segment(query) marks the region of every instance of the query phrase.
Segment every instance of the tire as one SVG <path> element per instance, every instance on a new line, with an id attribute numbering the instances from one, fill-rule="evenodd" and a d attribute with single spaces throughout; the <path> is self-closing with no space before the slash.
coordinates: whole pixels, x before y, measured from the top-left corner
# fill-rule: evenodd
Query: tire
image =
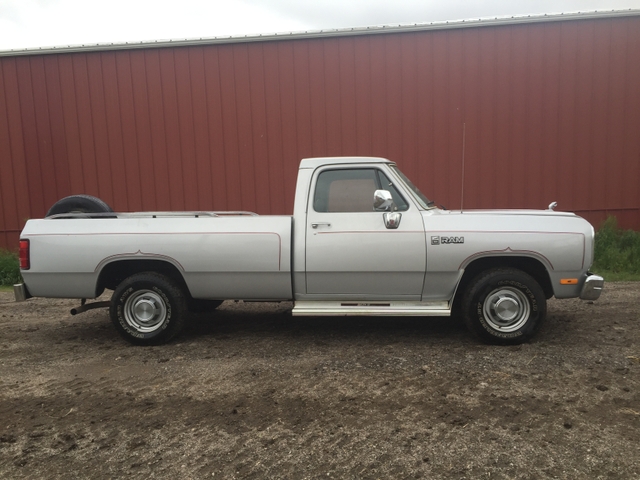
<path id="1" fill-rule="evenodd" d="M 482 273 L 471 282 L 466 291 L 462 303 L 462 312 L 465 323 L 470 330 L 488 343 L 510 345 L 523 343 L 530 339 L 539 329 L 546 317 L 546 298 L 540 285 L 529 275 L 522 271 L 512 268 L 495 268 Z"/>
<path id="2" fill-rule="evenodd" d="M 224 302 L 221 300 L 217 300 L 195 299 L 191 298 L 188 302 L 188 311 L 195 313 L 207 313 L 213 311 L 220 306 Z"/>
<path id="3" fill-rule="evenodd" d="M 129 342 L 138 345 L 156 345 L 168 342 L 180 333 L 184 327 L 187 308 L 186 297 L 182 290 L 170 279 L 163 275 L 152 272 L 146 272 L 133 275 L 124 280 L 115 290 L 111 300 L 110 311 L 111 320 L 120 334 Z"/>
<path id="4" fill-rule="evenodd" d="M 88 195 L 73 195 L 64 198 L 55 203 L 49 210 L 46 215 L 46 217 L 68 213 L 108 213 L 113 212 L 110 206 L 99 198 Z"/>

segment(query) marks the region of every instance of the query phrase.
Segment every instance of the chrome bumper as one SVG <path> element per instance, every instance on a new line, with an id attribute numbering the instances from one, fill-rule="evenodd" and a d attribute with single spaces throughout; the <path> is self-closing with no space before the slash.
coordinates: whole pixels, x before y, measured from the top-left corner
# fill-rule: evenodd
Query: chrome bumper
<path id="1" fill-rule="evenodd" d="M 21 302 L 26 300 L 32 297 L 27 288 L 25 284 L 15 284 L 13 285 L 15 301 L 17 302 Z"/>
<path id="2" fill-rule="evenodd" d="M 604 279 L 600 276 L 590 274 L 586 279 L 583 286 L 581 291 L 580 298 L 584 300 L 597 300 L 601 294 L 604 284 Z"/>

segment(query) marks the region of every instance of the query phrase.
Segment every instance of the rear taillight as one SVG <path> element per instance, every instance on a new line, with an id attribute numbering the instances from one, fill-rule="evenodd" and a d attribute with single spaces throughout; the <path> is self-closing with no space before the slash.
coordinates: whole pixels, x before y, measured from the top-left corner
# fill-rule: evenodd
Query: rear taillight
<path id="1" fill-rule="evenodd" d="M 28 270 L 30 267 L 30 251 L 29 253 L 30 244 L 29 240 L 20 240 L 19 245 L 19 252 L 20 268 L 23 270 Z"/>

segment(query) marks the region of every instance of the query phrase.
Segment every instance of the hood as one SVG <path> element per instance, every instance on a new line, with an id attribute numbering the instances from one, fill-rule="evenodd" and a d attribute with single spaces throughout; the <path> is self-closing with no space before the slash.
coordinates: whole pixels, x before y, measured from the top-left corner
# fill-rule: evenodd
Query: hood
<path id="1" fill-rule="evenodd" d="M 578 233 L 593 237 L 593 227 L 585 220 L 574 213 L 548 210 L 467 210 L 463 211 L 433 209 L 422 212 L 426 231 L 434 230 L 454 232 L 541 232 L 557 232 Z"/>

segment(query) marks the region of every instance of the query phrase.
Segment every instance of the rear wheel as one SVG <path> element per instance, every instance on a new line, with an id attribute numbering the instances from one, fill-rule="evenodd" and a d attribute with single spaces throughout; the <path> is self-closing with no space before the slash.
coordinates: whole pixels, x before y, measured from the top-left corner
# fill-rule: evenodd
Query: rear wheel
<path id="1" fill-rule="evenodd" d="M 111 301 L 110 312 L 111 319 L 119 333 L 129 342 L 139 345 L 154 345 L 166 343 L 180 333 L 184 326 L 187 307 L 186 299 L 182 290 L 169 278 L 153 272 L 147 272 L 134 275 L 124 280 L 115 290 Z"/>
<path id="2" fill-rule="evenodd" d="M 499 344 L 518 344 L 529 340 L 541 326 L 546 316 L 546 298 L 540 285 L 529 275 L 522 271 L 511 268 L 496 268 L 485 272 L 477 276 L 470 284 L 463 298 L 462 309 L 465 322 L 471 331 L 486 341 Z"/>

